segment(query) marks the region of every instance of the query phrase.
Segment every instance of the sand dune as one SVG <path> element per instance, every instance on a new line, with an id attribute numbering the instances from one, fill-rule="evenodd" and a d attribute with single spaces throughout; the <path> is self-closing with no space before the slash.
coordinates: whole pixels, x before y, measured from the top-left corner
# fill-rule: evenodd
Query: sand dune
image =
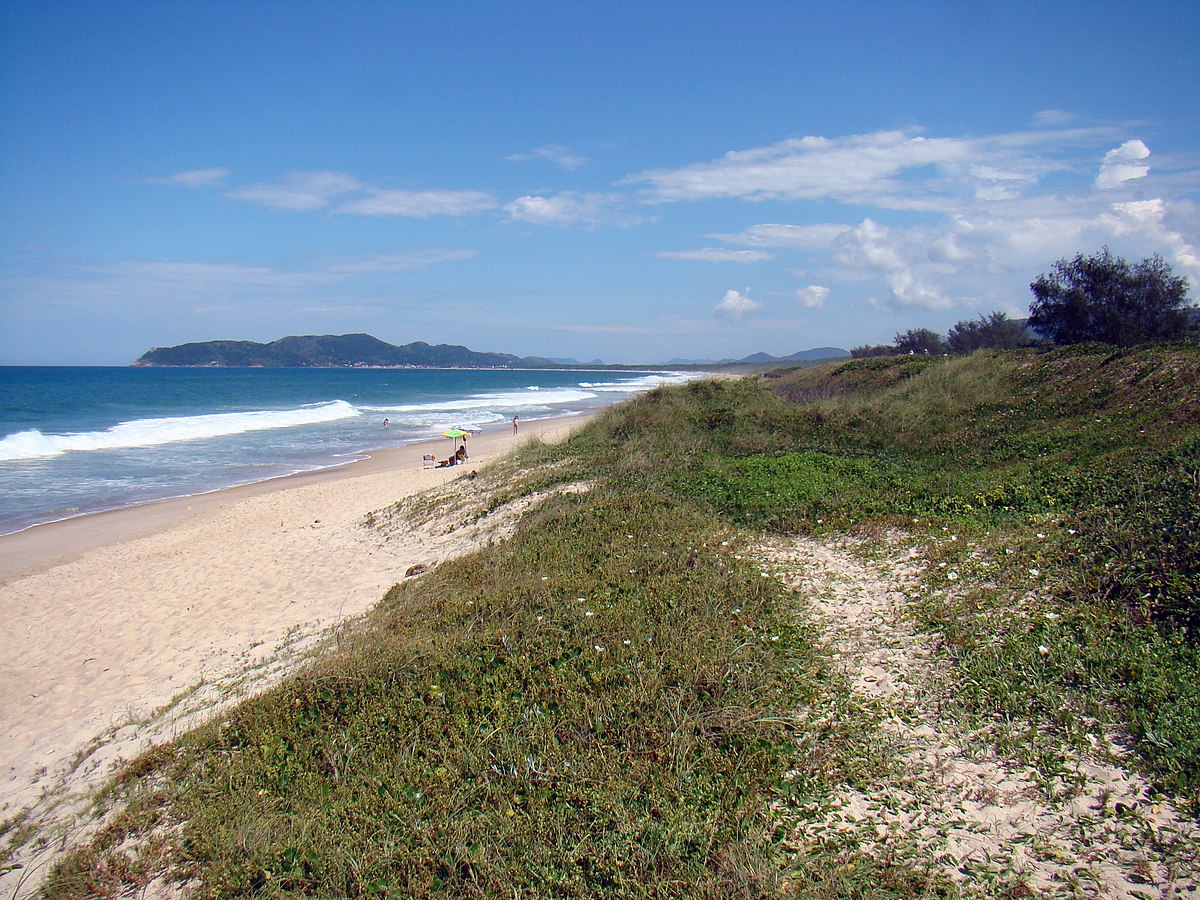
<path id="1" fill-rule="evenodd" d="M 448 441 L 383 452 L 344 468 L 58 523 L 0 539 L 0 731 L 0 820 L 26 813 L 44 837 L 55 836 L 50 848 L 28 848 L 17 857 L 27 868 L 0 878 L 0 894 L 26 893 L 57 847 L 80 836 L 87 825 L 77 815 L 87 797 L 120 763 L 252 691 L 275 682 L 340 623 L 369 609 L 415 562 L 430 562 L 471 549 L 469 534 L 452 543 L 432 541 L 427 533 L 381 537 L 362 525 L 366 513 L 459 477 L 534 435 L 554 440 L 586 420 L 581 417 L 523 424 L 519 438 L 507 430 L 473 438 L 467 467 L 425 468 L 422 455 L 447 452 Z"/>

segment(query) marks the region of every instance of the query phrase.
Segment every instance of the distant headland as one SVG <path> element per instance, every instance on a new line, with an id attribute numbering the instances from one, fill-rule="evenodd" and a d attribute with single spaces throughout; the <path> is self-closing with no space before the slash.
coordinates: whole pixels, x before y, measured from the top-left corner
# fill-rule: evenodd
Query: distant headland
<path id="1" fill-rule="evenodd" d="M 563 358 L 523 357 L 505 353 L 473 351 L 464 346 L 443 344 L 433 345 L 420 341 L 397 346 L 365 334 L 343 335 L 289 336 L 267 343 L 238 340 L 221 340 L 187 343 L 176 346 L 152 348 L 131 364 L 138 367 L 297 367 L 342 368 L 609 368 L 626 369 L 630 366 L 606 364 L 598 359 L 586 362 Z M 704 360 L 673 359 L 665 363 L 643 364 L 678 368 L 729 366 L 750 366 L 791 362 L 807 362 L 848 357 L 850 353 L 842 348 L 820 347 L 778 358 L 760 352 L 741 359 Z"/>
<path id="2" fill-rule="evenodd" d="M 399 346 L 387 343 L 367 334 L 288 336 L 265 344 L 252 341 L 224 340 L 188 343 L 172 347 L 153 348 L 131 364 L 143 367 L 314 367 L 335 368 L 358 367 L 468 368 L 546 368 L 562 366 L 561 362 L 539 357 L 519 357 L 511 354 L 473 351 L 463 346 L 417 342 Z"/>

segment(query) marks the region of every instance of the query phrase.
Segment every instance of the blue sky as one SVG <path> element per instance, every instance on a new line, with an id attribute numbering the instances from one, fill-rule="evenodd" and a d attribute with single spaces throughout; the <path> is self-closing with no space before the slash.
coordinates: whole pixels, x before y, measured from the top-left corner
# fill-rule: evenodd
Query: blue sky
<path id="1" fill-rule="evenodd" d="M 393 343 L 453 343 L 490 351 L 638 363 L 885 342 L 909 327 L 947 328 L 993 310 L 1026 315 L 1030 282 L 1060 258 L 1107 247 L 1134 260 L 1155 253 L 1200 285 L 1200 3 L 930 2 L 260 2 L 0 0 L 0 364 L 126 364 L 150 347 L 221 338 L 267 341 L 290 334 L 367 332 Z"/>

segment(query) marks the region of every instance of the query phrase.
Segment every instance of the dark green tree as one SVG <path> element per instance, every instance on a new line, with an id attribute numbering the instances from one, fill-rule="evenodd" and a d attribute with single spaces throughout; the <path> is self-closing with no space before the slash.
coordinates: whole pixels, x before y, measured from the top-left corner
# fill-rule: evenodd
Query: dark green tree
<path id="1" fill-rule="evenodd" d="M 1025 324 L 1009 318 L 1005 313 L 996 311 L 974 320 L 962 320 L 952 327 L 947 335 L 946 344 L 948 351 L 957 354 L 968 354 L 980 349 L 1011 349 L 1029 345 L 1032 341 Z"/>
<path id="2" fill-rule="evenodd" d="M 1187 302 L 1186 278 L 1174 275 L 1169 265 L 1156 255 L 1131 266 L 1124 258 L 1116 257 L 1106 248 L 1094 256 L 1077 255 L 1073 260 L 1059 260 L 1050 273 L 1041 275 L 1030 285 L 1035 298 L 1031 306 L 1030 327 L 1054 343 L 1059 345 L 1092 341 L 1124 346 L 1152 341 L 1178 339 L 1186 333 L 1188 318 L 1183 308 Z"/>
<path id="3" fill-rule="evenodd" d="M 934 355 L 941 355 L 947 350 L 941 335 L 927 328 L 919 328 L 896 334 L 894 341 L 896 352 L 901 354 L 912 353 Z"/>

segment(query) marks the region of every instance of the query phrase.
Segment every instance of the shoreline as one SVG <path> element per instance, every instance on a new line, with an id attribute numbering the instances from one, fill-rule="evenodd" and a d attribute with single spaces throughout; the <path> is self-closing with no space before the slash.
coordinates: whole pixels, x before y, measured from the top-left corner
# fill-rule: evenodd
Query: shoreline
<path id="1" fill-rule="evenodd" d="M 472 486 L 461 478 L 533 440 L 558 441 L 590 421 L 596 413 L 523 422 L 516 437 L 507 426 L 468 439 L 469 460 L 462 467 L 426 468 L 422 458 L 427 452 L 444 459 L 451 442 L 445 438 L 377 452 L 350 464 L 209 493 L 75 518 L 0 537 L 0 607 L 6 619 L 0 642 L 0 821 L 19 821 L 32 832 L 13 860 L 26 868 L 0 875 L 0 896 L 25 896 L 61 847 L 86 837 L 95 824 L 86 810 L 90 796 L 123 762 L 204 722 L 223 709 L 277 683 L 340 631 L 344 624 L 368 611 L 416 564 L 433 565 L 483 546 L 492 536 L 486 529 L 450 528 L 439 522 L 386 534 L 363 525 L 368 514 L 425 491 L 458 482 L 468 503 Z"/>
<path id="2" fill-rule="evenodd" d="M 363 451 L 362 456 L 339 463 L 225 487 L 93 511 L 27 526 L 17 531 L 0 534 L 0 586 L 15 578 L 31 575 L 53 565 L 67 561 L 87 551 L 169 527 L 216 504 L 243 497 L 382 470 L 401 465 L 424 467 L 422 457 L 431 450 L 440 458 L 450 439 L 442 437 L 414 441 L 400 446 Z M 508 437 L 506 451 L 528 436 L 543 438 L 564 428 L 583 424 L 597 415 L 604 407 L 569 415 L 559 415 L 524 421 L 514 443 L 509 424 L 487 428 L 467 441 L 474 458 L 495 452 L 494 442 Z M 461 472 L 456 466 L 448 471 Z"/>

